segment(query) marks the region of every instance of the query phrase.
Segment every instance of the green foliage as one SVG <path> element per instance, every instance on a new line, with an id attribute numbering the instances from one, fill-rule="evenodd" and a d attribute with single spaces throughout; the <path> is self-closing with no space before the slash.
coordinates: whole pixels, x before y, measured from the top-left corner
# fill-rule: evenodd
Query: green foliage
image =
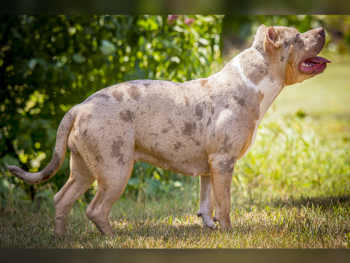
<path id="1" fill-rule="evenodd" d="M 53 153 L 57 127 L 65 113 L 74 105 L 83 101 L 93 93 L 107 86 L 134 79 L 153 79 L 177 81 L 181 82 L 200 77 L 206 77 L 210 74 L 212 61 L 220 62 L 220 50 L 221 16 L 191 16 L 195 19 L 193 24 L 186 23 L 187 16 L 181 16 L 168 22 L 167 16 L 0 16 L 0 167 L 0 175 L 4 178 L 6 173 L 5 162 L 19 166 L 31 172 L 37 172 L 47 165 Z M 69 172 L 68 154 L 60 170 L 49 182 L 38 186 L 30 186 L 11 176 L 6 177 L 11 185 L 19 187 L 34 197 L 35 191 L 44 187 L 57 191 L 66 180 Z"/>

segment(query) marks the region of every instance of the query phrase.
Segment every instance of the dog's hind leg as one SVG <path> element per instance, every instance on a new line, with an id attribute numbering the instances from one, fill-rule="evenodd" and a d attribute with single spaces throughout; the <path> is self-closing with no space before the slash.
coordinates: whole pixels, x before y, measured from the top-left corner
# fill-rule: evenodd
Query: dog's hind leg
<path id="1" fill-rule="evenodd" d="M 199 209 L 196 215 L 202 218 L 203 227 L 204 226 L 212 228 L 214 227 L 213 220 L 213 213 L 214 209 L 215 201 L 213 193 L 213 189 L 211 180 L 211 176 L 200 176 L 200 202 Z"/>
<path id="2" fill-rule="evenodd" d="M 103 234 L 114 236 L 115 232 L 108 219 L 108 215 L 113 205 L 119 198 L 122 194 L 131 175 L 134 162 L 134 145 L 133 140 L 128 140 L 124 138 L 119 140 L 114 140 L 110 146 L 111 148 L 111 152 L 103 152 L 110 154 L 108 162 L 104 162 L 104 164 L 96 167 L 96 171 L 92 171 L 96 176 L 98 184 L 98 190 L 93 200 L 87 209 L 86 214 L 89 218 Z M 106 160 L 107 156 L 105 155 L 104 159 Z"/>
<path id="3" fill-rule="evenodd" d="M 71 155 L 71 159 L 70 163 L 71 173 L 70 177 L 67 182 L 61 190 L 55 195 L 53 200 L 55 205 L 55 234 L 63 234 L 66 228 L 67 218 L 69 211 L 73 205 L 88 189 L 92 185 L 95 180 L 91 172 L 83 159 L 80 155 Z"/>
<path id="4" fill-rule="evenodd" d="M 113 205 L 119 198 L 122 194 L 130 177 L 132 171 L 133 163 L 132 159 L 128 164 L 120 168 L 117 174 L 109 168 L 105 169 L 104 174 L 109 179 L 104 178 L 100 180 L 97 180 L 98 184 L 98 190 L 93 200 L 87 209 L 86 214 L 89 218 L 103 234 L 114 236 L 115 232 L 109 221 L 108 215 Z"/>

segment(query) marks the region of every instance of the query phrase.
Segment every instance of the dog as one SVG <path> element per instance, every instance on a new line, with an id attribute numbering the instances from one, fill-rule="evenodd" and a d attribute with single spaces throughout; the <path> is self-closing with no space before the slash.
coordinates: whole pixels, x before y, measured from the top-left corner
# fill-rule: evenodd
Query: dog
<path id="1" fill-rule="evenodd" d="M 103 234 L 114 236 L 115 232 L 109 222 L 108 215 L 112 206 L 122 194 L 131 175 L 134 162 L 141 161 L 179 173 L 195 177 L 200 175 L 200 203 L 197 215 L 202 218 L 203 226 L 214 228 L 214 222 L 218 221 L 222 229 L 231 229 L 230 214 L 230 189 L 235 163 L 249 151 L 255 139 L 260 122 L 270 106 L 285 86 L 300 83 L 323 72 L 330 61 L 324 58 L 316 56 L 323 48 L 325 43 L 325 33 L 323 28 L 317 28 L 302 34 L 295 28 L 281 27 L 268 27 L 261 25 L 258 29 L 252 46 L 233 58 L 221 71 L 209 77 L 180 83 L 151 80 L 136 80 L 119 84 L 102 89 L 68 111 L 59 125 L 55 149 L 52 159 L 46 168 L 36 173 L 28 173 L 15 166 L 8 166 L 8 170 L 26 183 L 40 183 L 49 179 L 58 171 L 63 162 L 67 145 L 71 152 L 70 163 L 71 174 L 66 184 L 53 198 L 55 206 L 55 233 L 64 234 L 66 226 L 68 213 L 75 201 L 97 180 L 98 184 L 98 191 L 86 212 L 87 216 Z"/>

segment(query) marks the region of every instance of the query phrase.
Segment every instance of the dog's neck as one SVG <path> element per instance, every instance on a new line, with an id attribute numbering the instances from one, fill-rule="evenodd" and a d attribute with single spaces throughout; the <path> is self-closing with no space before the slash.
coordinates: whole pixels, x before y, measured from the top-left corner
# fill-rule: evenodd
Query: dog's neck
<path id="1" fill-rule="evenodd" d="M 284 86 L 282 82 L 276 77 L 272 76 L 275 72 L 271 72 L 274 70 L 269 68 L 269 72 L 258 84 L 254 84 L 252 80 L 246 77 L 247 74 L 245 74 L 244 69 L 245 68 L 241 63 L 247 63 L 246 59 L 242 59 L 242 56 L 247 55 L 246 53 L 250 52 L 254 52 L 256 56 L 253 60 L 249 60 L 249 67 L 254 69 L 259 70 L 259 66 L 255 66 L 264 61 L 264 57 L 256 50 L 251 48 L 244 51 L 231 60 L 221 71 L 212 76 L 219 79 L 229 79 L 224 75 L 228 74 L 230 67 L 234 67 L 238 69 L 240 77 L 247 87 L 254 88 L 258 92 L 260 91 L 264 96 L 260 104 L 260 116 L 259 123 L 263 117 L 276 98 L 282 90 Z M 232 83 L 232 89 L 237 84 Z"/>

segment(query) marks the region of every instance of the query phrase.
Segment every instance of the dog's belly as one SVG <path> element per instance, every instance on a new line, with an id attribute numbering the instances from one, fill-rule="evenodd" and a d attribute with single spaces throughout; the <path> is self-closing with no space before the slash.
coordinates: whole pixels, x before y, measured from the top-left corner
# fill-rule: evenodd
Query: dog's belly
<path id="1" fill-rule="evenodd" d="M 155 165 L 164 169 L 179 173 L 186 175 L 196 176 L 199 175 L 206 175 L 210 174 L 210 168 L 208 162 L 208 158 L 204 153 L 200 154 L 187 151 L 184 149 L 176 151 L 164 151 L 164 147 L 157 143 L 157 148 L 149 147 L 151 148 L 146 148 L 144 144 L 136 143 L 134 154 L 135 161 L 143 161 L 150 164 Z"/>

